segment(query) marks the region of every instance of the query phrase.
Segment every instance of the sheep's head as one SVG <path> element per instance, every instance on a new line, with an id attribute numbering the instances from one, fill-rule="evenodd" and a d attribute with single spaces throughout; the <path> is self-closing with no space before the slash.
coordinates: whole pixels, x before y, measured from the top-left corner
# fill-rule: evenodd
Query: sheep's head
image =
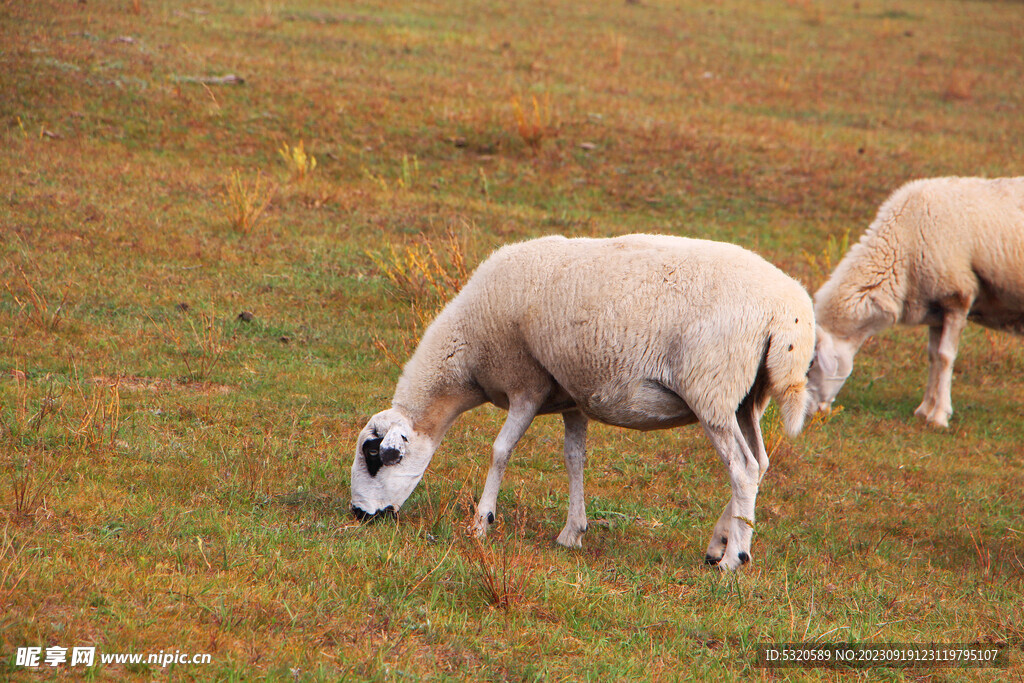
<path id="1" fill-rule="evenodd" d="M 807 413 L 830 410 L 832 404 L 853 368 L 853 359 L 857 350 L 857 345 L 834 335 L 819 326 L 816 331 L 817 335 L 815 352 L 808 373 L 808 382 L 807 386 L 809 398 Z"/>
<path id="2" fill-rule="evenodd" d="M 397 512 L 418 484 L 428 466 L 436 446 L 429 437 L 414 430 L 411 420 L 397 409 L 389 409 L 374 415 L 359 434 L 351 475 L 351 505 L 353 513 L 362 520 L 379 514 Z"/>

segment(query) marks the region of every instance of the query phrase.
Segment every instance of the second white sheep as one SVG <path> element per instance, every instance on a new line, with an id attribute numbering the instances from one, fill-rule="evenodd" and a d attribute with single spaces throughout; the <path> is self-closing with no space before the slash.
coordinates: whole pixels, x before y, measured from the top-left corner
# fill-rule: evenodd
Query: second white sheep
<path id="1" fill-rule="evenodd" d="M 928 354 L 930 365 L 923 401 L 914 413 L 932 424 L 946 428 L 953 410 L 951 398 L 952 373 L 961 334 L 969 320 L 996 329 L 1024 335 L 1024 177 L 993 179 L 948 177 L 918 180 L 904 185 L 883 203 L 870 227 L 839 263 L 829 279 L 814 296 L 818 332 L 816 360 L 809 373 L 809 389 L 816 407 L 827 410 L 852 370 L 854 356 L 866 340 L 893 324 L 929 326 Z"/>

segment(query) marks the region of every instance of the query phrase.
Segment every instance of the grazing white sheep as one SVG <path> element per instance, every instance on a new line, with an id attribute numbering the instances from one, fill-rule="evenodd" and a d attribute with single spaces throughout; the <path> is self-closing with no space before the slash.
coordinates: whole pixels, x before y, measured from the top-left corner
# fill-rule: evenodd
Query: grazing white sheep
<path id="1" fill-rule="evenodd" d="M 1024 334 L 1024 177 L 993 179 L 948 177 L 913 181 L 901 187 L 882 204 L 873 223 L 837 266 L 830 278 L 815 294 L 815 309 L 818 331 L 816 360 L 809 374 L 809 391 L 816 408 L 827 410 L 852 370 L 854 355 L 867 339 L 893 324 L 929 325 L 929 375 L 922 402 L 914 414 L 935 425 L 946 427 L 952 413 L 951 384 L 959 338 L 969 319 L 991 328 Z"/>
<path id="2" fill-rule="evenodd" d="M 399 509 L 421 479 L 443 435 L 459 414 L 488 401 L 509 412 L 494 443 L 491 464 L 476 514 L 475 531 L 482 536 L 493 521 L 498 489 L 512 450 L 537 414 L 561 413 L 565 427 L 564 457 L 569 476 L 569 514 L 557 541 L 564 546 L 579 546 L 587 525 L 583 487 L 587 418 L 627 428 L 651 430 L 699 422 L 729 470 L 733 496 L 715 526 L 706 560 L 732 570 L 749 560 L 756 492 L 769 463 L 758 423 L 770 397 L 777 400 L 787 433 L 798 434 L 806 411 L 806 375 L 815 344 L 811 297 L 799 284 L 755 254 L 734 245 L 668 236 L 634 235 L 612 239 L 543 238 L 503 247 L 481 264 L 467 284 L 430 325 L 397 384 L 391 408 L 373 416 L 359 434 L 351 478 L 353 512 L 361 518 Z"/>

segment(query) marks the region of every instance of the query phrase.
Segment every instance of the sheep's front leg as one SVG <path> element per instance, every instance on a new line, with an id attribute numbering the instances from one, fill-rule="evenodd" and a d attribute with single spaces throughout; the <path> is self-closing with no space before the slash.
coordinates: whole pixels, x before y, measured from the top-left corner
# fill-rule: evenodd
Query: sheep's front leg
<path id="1" fill-rule="evenodd" d="M 733 498 L 725 510 L 731 513 L 728 520 L 728 530 L 725 551 L 718 565 L 722 569 L 733 570 L 750 561 L 750 548 L 755 516 L 754 512 L 760 469 L 757 457 L 747 444 L 737 421 L 733 418 L 732 423 L 724 428 L 703 424 L 706 433 L 725 464 L 729 472 Z M 712 540 L 720 536 L 719 524 L 724 521 L 721 517 Z"/>
<path id="2" fill-rule="evenodd" d="M 486 479 L 485 486 L 478 505 L 473 530 L 479 538 L 485 536 L 489 526 L 494 522 L 496 502 L 500 485 L 512 451 L 531 423 L 539 406 L 537 402 L 523 400 L 517 401 L 513 400 L 510 405 L 508 415 L 493 445 L 491 464 Z"/>
<path id="3" fill-rule="evenodd" d="M 709 543 L 706 551 L 705 562 L 710 565 L 715 565 L 719 564 L 724 556 L 729 541 L 728 537 L 730 525 L 733 515 L 733 500 L 731 499 L 725 506 L 720 516 L 713 529 Z"/>
<path id="4" fill-rule="evenodd" d="M 967 310 L 954 310 L 946 312 L 941 330 L 931 327 L 929 335 L 929 379 L 922 404 L 916 410 L 914 414 L 937 426 L 947 427 L 953 411 L 951 396 L 952 375 L 960 337 L 967 323 Z"/>
<path id="5" fill-rule="evenodd" d="M 578 409 L 563 413 L 565 429 L 564 457 L 569 483 L 569 504 L 566 524 L 556 539 L 559 544 L 568 547 L 581 547 L 581 539 L 588 527 L 588 523 L 585 509 L 584 488 L 585 448 L 587 425 L 587 419 Z"/>

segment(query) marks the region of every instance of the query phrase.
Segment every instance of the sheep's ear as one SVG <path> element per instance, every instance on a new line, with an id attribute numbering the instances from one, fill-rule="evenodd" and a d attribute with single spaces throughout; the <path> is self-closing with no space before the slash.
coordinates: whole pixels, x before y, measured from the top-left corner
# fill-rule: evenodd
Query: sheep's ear
<path id="1" fill-rule="evenodd" d="M 826 353 L 820 353 L 818 359 L 824 373 L 828 376 L 833 377 L 837 375 L 838 371 L 838 359 L 833 350 L 832 354 Z"/>
<path id="2" fill-rule="evenodd" d="M 816 360 L 826 376 L 835 376 L 838 372 L 838 355 L 830 338 L 825 336 L 820 339 L 816 352 Z"/>

